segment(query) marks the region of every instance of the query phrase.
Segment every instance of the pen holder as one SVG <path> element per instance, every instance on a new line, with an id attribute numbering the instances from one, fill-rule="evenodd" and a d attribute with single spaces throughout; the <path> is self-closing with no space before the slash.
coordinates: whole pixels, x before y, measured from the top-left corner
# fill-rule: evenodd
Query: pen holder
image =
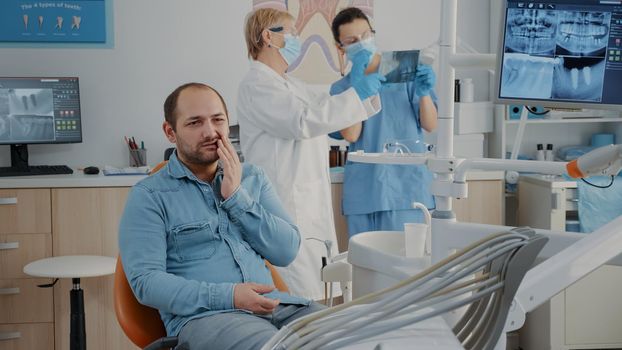
<path id="1" fill-rule="evenodd" d="M 141 148 L 143 149 L 133 149 L 129 150 L 129 166 L 132 167 L 137 167 L 146 166 L 147 164 L 147 152 L 146 154 L 147 149 Z"/>

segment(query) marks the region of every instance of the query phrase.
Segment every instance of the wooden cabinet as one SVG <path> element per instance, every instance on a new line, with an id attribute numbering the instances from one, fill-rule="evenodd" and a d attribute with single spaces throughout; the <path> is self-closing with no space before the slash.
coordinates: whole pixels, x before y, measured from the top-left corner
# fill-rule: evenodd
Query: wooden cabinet
<path id="1" fill-rule="evenodd" d="M 0 190 L 0 350 L 19 349 L 48 350 L 54 342 L 53 309 L 52 289 L 39 289 L 38 284 L 51 283 L 49 279 L 35 279 L 22 273 L 23 266 L 32 261 L 52 256 L 50 189 L 17 189 L 15 190 Z"/>
<path id="2" fill-rule="evenodd" d="M 41 288 L 37 285 L 52 283 L 51 279 L 10 279 L 6 280 L 0 280 L 0 311 L 0 324 L 21 323 L 54 322 L 53 307 L 53 292 L 51 288 Z"/>
<path id="3" fill-rule="evenodd" d="M 464 199 L 453 200 L 453 207 L 458 221 L 463 222 L 497 225 L 503 225 L 505 212 L 504 207 L 504 180 L 472 180 L 468 182 L 468 197 Z"/>
<path id="4" fill-rule="evenodd" d="M 619 292 L 622 287 L 622 267 L 605 265 L 594 271 L 556 295 L 548 301 L 528 314 L 525 325 L 520 330 L 520 345 L 525 349 L 550 349 L 559 350 L 582 349 L 622 349 L 622 299 Z M 519 215 L 519 225 L 562 232 L 566 230 L 566 219 L 577 218 L 578 203 L 577 183 L 563 178 L 534 175 L 525 175 L 520 178 L 518 185 Z"/>
<path id="5" fill-rule="evenodd" d="M 50 189 L 17 189 L 13 190 L 0 190 L 0 234 L 21 234 L 50 233 L 51 227 L 50 194 Z"/>
<path id="6" fill-rule="evenodd" d="M 29 324 L 16 324 L 8 325 L 0 324 L 0 350 L 50 350 L 54 341 L 54 323 L 31 323 Z"/>
<path id="7" fill-rule="evenodd" d="M 36 285 L 51 283 L 51 279 L 33 278 L 23 273 L 23 268 L 27 263 L 50 256 L 73 255 L 93 255 L 118 256 L 118 226 L 130 187 L 91 187 L 85 188 L 0 189 L 0 350 L 44 350 L 69 348 L 70 308 L 69 292 L 72 287 L 70 279 L 60 279 L 53 288 L 40 288 Z M 136 349 L 125 336 L 117 322 L 113 305 L 113 275 L 81 279 L 81 286 L 84 291 L 87 343 L 87 348 L 91 350 L 118 349 Z"/>
<path id="8" fill-rule="evenodd" d="M 62 189 L 52 189 L 53 247 L 54 255 L 93 255 L 118 256 L 118 226 L 125 204 L 129 188 L 64 188 Z M 113 275 L 101 277 L 81 279 L 81 286 L 84 291 L 86 326 L 87 348 L 91 350 L 118 349 L 135 349 L 119 327 L 114 311 L 113 300 Z M 69 349 L 69 313 L 70 305 L 69 292 L 72 286 L 70 279 L 63 279 L 54 287 L 55 349 Z"/>

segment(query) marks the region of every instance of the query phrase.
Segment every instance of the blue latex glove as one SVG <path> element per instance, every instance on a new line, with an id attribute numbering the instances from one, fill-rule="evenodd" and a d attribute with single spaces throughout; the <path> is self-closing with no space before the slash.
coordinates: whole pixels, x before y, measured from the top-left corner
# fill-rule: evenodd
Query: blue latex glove
<path id="1" fill-rule="evenodd" d="M 416 73 L 415 81 L 417 94 L 419 97 L 428 96 L 433 88 L 435 84 L 436 80 L 436 76 L 431 66 L 423 64 L 419 64 L 416 69 Z"/>
<path id="2" fill-rule="evenodd" d="M 378 73 L 373 73 L 365 76 L 365 70 L 370 62 L 371 52 L 365 50 L 356 54 L 352 60 L 353 64 L 350 74 L 351 84 L 362 101 L 374 95 L 378 94 L 382 84 L 382 82 L 386 81 L 385 77 Z"/>

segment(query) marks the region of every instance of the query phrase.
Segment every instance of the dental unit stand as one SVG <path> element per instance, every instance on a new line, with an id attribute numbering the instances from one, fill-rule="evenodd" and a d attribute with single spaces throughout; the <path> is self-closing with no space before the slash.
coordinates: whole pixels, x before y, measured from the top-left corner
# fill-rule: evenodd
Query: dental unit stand
<path id="1" fill-rule="evenodd" d="M 436 209 L 433 213 L 432 232 L 432 263 L 446 257 L 450 252 L 489 234 L 510 229 L 504 226 L 457 223 L 452 207 L 452 197 L 463 198 L 467 196 L 466 173 L 470 169 L 527 171 L 558 175 L 567 173 L 566 162 L 543 162 L 515 160 L 518 149 L 514 150 L 512 160 L 498 159 L 476 159 L 460 160 L 453 157 L 454 111 L 454 88 L 455 68 L 479 68 L 488 69 L 495 66 L 496 58 L 494 54 L 456 54 L 457 0 L 442 0 L 441 11 L 441 32 L 439 58 L 439 126 L 436 156 L 427 160 L 428 167 L 438 175 L 431 188 L 436 200 Z M 549 258 L 530 270 L 521 284 L 514 300 L 514 304 L 506 321 L 505 332 L 521 329 L 525 319 L 525 315 L 570 285 L 605 263 L 622 265 L 622 257 L 618 257 L 622 251 L 622 216 L 588 236 L 573 233 L 536 230 L 550 239 L 539 258 Z M 584 169 L 584 175 L 607 174 L 615 175 L 619 172 L 622 146 L 614 146 L 578 161 L 579 167 Z M 506 337 L 500 337 L 496 349 L 505 349 Z M 525 118 L 527 112 L 523 111 L 521 118 Z"/>
<path id="2" fill-rule="evenodd" d="M 368 163 L 405 164 L 424 164 L 437 175 L 431 187 L 436 203 L 436 209 L 432 215 L 432 264 L 436 263 L 450 254 L 453 250 L 460 249 L 488 235 L 513 229 L 507 226 L 487 225 L 457 222 L 452 206 L 452 198 L 466 198 L 468 194 L 466 179 L 467 172 L 474 169 L 489 170 L 524 171 L 555 175 L 569 174 L 574 177 L 587 177 L 593 175 L 617 175 L 622 167 L 622 145 L 613 145 L 597 149 L 570 163 L 516 160 L 518 148 L 514 149 L 511 159 L 458 159 L 453 154 L 454 120 L 454 81 L 456 68 L 479 68 L 488 70 L 496 66 L 496 54 L 456 54 L 456 39 L 458 0 L 441 0 L 441 34 L 439 44 L 439 67 L 438 142 L 435 155 L 398 155 L 350 153 L 349 160 Z M 622 216 L 587 236 L 568 232 L 555 232 L 548 230 L 535 230 L 550 240 L 538 257 L 548 259 L 533 268 L 525 276 L 516 294 L 504 328 L 506 333 L 521 328 L 525 321 L 525 315 L 564 289 L 604 264 L 622 265 L 622 228 Z M 505 350 L 507 337 L 501 336 L 495 349 Z M 520 118 L 526 118 L 526 110 Z"/>

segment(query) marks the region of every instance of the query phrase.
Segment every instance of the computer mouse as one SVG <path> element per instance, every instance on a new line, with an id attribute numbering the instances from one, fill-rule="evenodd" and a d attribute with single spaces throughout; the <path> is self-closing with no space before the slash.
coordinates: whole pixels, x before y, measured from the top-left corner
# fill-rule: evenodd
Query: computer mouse
<path id="1" fill-rule="evenodd" d="M 94 175 L 99 174 L 100 171 L 98 167 L 94 166 L 89 166 L 83 169 L 84 174 L 90 175 Z"/>

